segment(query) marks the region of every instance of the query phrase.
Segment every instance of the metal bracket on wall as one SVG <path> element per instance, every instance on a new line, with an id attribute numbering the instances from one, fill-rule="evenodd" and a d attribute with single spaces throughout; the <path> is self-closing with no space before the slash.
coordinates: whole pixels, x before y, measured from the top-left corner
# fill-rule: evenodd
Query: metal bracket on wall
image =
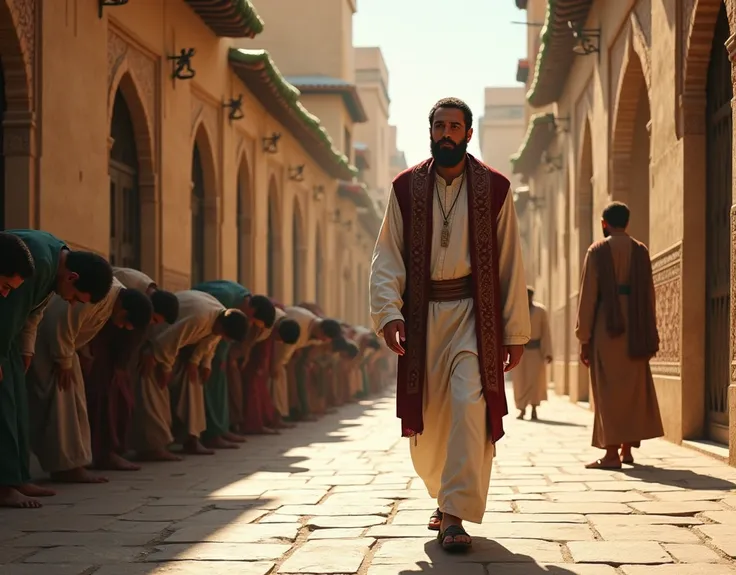
<path id="1" fill-rule="evenodd" d="M 103 9 L 106 7 L 113 7 L 126 5 L 128 2 L 128 0 L 98 0 L 98 15 L 101 20 L 103 16 Z"/>

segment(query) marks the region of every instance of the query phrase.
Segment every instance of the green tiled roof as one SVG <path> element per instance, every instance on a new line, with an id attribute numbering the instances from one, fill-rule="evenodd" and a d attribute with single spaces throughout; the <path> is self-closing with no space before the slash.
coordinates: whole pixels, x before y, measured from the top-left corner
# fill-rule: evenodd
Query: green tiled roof
<path id="1" fill-rule="evenodd" d="M 359 207 L 373 209 L 373 201 L 369 193 L 365 183 L 348 181 L 341 181 L 338 190 L 338 196 L 350 201 Z"/>
<path id="2" fill-rule="evenodd" d="M 563 90 L 575 56 L 573 51 L 576 41 L 567 23 L 569 22 L 582 27 L 586 22 L 593 0 L 548 0 L 547 9 L 544 26 L 540 33 L 540 46 L 537 56 L 533 79 L 527 95 L 527 99 L 530 105 L 538 108 L 556 102 Z"/>
<path id="3" fill-rule="evenodd" d="M 229 53 L 230 64 L 239 78 L 271 115 L 275 118 L 297 139 L 308 154 L 331 176 L 340 180 L 351 180 L 358 172 L 357 168 L 349 163 L 349 159 L 335 147 L 332 139 L 316 116 L 312 115 L 299 100 L 300 94 L 299 90 L 288 82 L 277 68 L 267 51 L 263 50 L 248 50 L 232 48 Z"/>
<path id="4" fill-rule="evenodd" d="M 511 156 L 512 170 L 514 174 L 530 175 L 536 169 L 540 162 L 542 155 L 555 137 L 556 133 L 556 127 L 554 114 L 549 113 L 547 114 L 538 114 L 531 117 L 525 137 L 517 153 Z"/>
<path id="5" fill-rule="evenodd" d="M 213 32 L 219 37 L 240 37 L 253 38 L 263 31 L 264 24 L 250 0 L 184 0 Z"/>

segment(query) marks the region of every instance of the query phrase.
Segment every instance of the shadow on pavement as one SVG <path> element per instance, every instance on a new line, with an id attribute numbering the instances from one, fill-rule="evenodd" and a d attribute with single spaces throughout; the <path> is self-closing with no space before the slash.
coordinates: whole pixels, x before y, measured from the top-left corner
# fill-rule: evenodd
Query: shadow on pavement
<path id="1" fill-rule="evenodd" d="M 537 420 L 529 420 L 528 423 L 537 424 L 542 424 L 551 426 L 568 427 L 573 427 L 584 428 L 588 425 L 556 420 L 541 419 L 541 418 Z"/>
<path id="2" fill-rule="evenodd" d="M 414 567 L 394 571 L 392 575 L 413 575 L 426 573 L 440 575 L 484 575 L 489 572 L 495 575 L 575 575 L 575 572 L 560 565 L 540 565 L 530 556 L 514 552 L 500 543 L 486 538 L 475 536 L 473 540 L 473 548 L 465 554 L 449 554 L 441 549 L 436 541 L 426 542 L 424 549 L 430 561 L 418 561 Z M 383 567 L 386 575 L 390 574 L 390 566 Z M 488 571 L 483 565 L 491 566 Z M 384 571 L 379 571 L 380 575 L 384 575 Z"/>
<path id="3" fill-rule="evenodd" d="M 329 489 L 329 474 L 343 476 L 336 459 L 359 460 L 359 451 L 368 450 L 367 431 L 382 412 L 374 407 L 387 399 L 382 394 L 357 403 L 346 405 L 316 422 L 305 422 L 278 435 L 252 436 L 239 449 L 221 450 L 210 456 L 186 456 L 182 462 L 145 463 L 139 472 L 104 472 L 111 482 L 103 484 L 49 484 L 35 462 L 31 474 L 56 490 L 57 496 L 43 499 L 41 509 L 0 509 L 0 573 L 4 573 L 5 564 L 70 565 L 69 574 L 88 573 L 97 566 L 103 566 L 100 573 L 135 575 L 159 573 L 167 561 L 273 561 L 279 557 L 267 557 L 266 549 L 291 545 L 302 525 L 294 515 L 273 516 L 273 511 L 284 505 L 316 505 Z M 257 520 L 260 528 L 246 527 Z M 280 545 L 261 545 L 276 540 Z M 360 471 L 347 471 L 358 476 Z"/>
<path id="4" fill-rule="evenodd" d="M 698 473 L 687 469 L 669 469 L 648 465 L 642 465 L 634 463 L 633 467 L 617 470 L 617 472 L 630 477 L 634 477 L 644 482 L 683 487 L 693 490 L 728 490 L 736 488 L 736 484 L 732 481 Z"/>

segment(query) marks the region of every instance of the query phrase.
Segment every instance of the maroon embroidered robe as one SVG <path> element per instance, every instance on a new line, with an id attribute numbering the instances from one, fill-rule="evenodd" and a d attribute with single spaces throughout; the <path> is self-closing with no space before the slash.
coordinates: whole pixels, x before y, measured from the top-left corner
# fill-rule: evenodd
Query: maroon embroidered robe
<path id="1" fill-rule="evenodd" d="M 508 412 L 505 394 L 502 352 L 503 333 L 502 307 L 498 257 L 497 219 L 509 189 L 509 180 L 468 153 L 466 165 L 468 220 L 478 355 L 483 391 L 487 406 L 489 436 L 496 443 L 504 434 L 502 419 Z M 423 397 L 426 368 L 426 338 L 429 304 L 435 173 L 433 160 L 427 160 L 399 174 L 394 180 L 393 186 L 403 221 L 404 255 L 406 282 L 402 312 L 405 319 L 407 338 L 404 355 L 399 358 L 397 380 L 397 415 L 402 421 L 402 436 L 410 437 L 423 432 Z"/>

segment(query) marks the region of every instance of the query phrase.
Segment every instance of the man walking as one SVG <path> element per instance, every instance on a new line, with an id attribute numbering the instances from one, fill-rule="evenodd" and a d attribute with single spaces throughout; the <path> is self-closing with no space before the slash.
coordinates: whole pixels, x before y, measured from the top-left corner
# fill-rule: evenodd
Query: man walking
<path id="1" fill-rule="evenodd" d="M 472 543 L 461 522 L 465 520 L 480 524 L 484 515 L 496 442 L 504 435 L 502 417 L 507 414 L 503 373 L 516 367 L 530 338 L 530 321 L 518 228 L 508 179 L 466 153 L 472 135 L 473 115 L 466 103 L 454 97 L 440 100 L 428 114 L 432 158 L 403 172 L 394 180 L 387 209 L 374 252 L 371 275 L 371 312 L 376 332 L 383 335 L 389 348 L 399 355 L 397 409 L 404 436 L 411 437 L 410 451 L 415 469 L 424 482 L 431 497 L 438 499 L 439 509 L 431 516 L 429 528 L 440 531 L 438 540 L 447 551 L 467 549 Z"/>
<path id="2" fill-rule="evenodd" d="M 594 469 L 620 469 L 623 463 L 633 463 L 632 447 L 639 447 L 641 440 L 659 437 L 664 434 L 649 361 L 658 352 L 659 338 L 657 329 L 653 278 L 649 253 L 645 246 L 627 234 L 630 212 L 625 203 L 613 202 L 603 210 L 602 225 L 605 239 L 595 243 L 588 249 L 582 273 L 576 333 L 581 345 L 580 360 L 590 368 L 591 384 L 594 401 L 594 424 L 592 446 L 607 450 L 604 457 L 585 466 Z"/>
<path id="3" fill-rule="evenodd" d="M 532 287 L 527 287 L 531 325 L 531 339 L 526 345 L 524 354 L 517 369 L 512 374 L 515 404 L 519 413 L 516 419 L 523 419 L 527 408 L 531 406 L 531 420 L 538 420 L 537 407 L 547 399 L 547 372 L 546 365 L 552 362 L 552 346 L 549 321 L 546 308 L 534 300 L 534 291 Z"/>

